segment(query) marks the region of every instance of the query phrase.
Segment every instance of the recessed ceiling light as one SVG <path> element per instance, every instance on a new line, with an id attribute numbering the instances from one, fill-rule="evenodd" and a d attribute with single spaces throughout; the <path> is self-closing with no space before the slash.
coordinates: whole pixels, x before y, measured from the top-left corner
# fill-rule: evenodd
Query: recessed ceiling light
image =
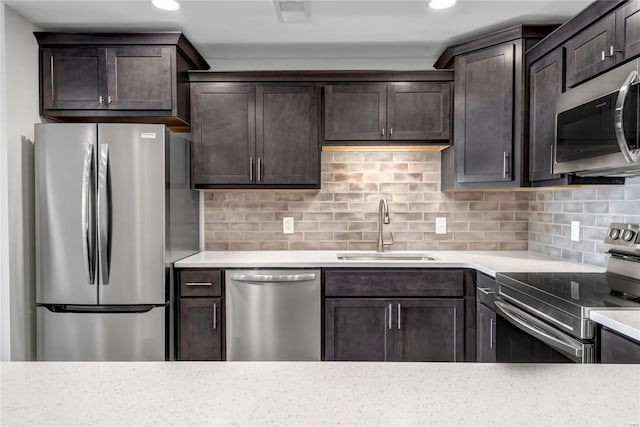
<path id="1" fill-rule="evenodd" d="M 456 0 L 430 0 L 429 3 L 429 7 L 433 9 L 444 9 L 452 7 L 458 1 Z"/>
<path id="2" fill-rule="evenodd" d="M 172 11 L 176 10 L 180 8 L 180 4 L 175 0 L 152 0 L 152 4 L 156 7 L 160 9 Z"/>

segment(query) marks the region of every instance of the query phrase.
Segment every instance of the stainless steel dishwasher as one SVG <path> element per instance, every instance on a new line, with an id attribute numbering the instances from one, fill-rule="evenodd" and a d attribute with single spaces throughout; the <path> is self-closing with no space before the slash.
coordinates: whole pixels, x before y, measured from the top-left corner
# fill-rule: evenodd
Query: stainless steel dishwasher
<path id="1" fill-rule="evenodd" d="M 320 270 L 226 270 L 225 302 L 226 306 L 226 359 L 232 361 L 321 361 L 321 278 Z"/>

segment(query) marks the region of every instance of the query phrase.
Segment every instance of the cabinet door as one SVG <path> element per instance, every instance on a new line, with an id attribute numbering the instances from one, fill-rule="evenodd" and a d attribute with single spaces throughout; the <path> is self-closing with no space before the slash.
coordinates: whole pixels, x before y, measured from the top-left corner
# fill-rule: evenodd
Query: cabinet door
<path id="1" fill-rule="evenodd" d="M 327 85 L 324 89 L 324 140 L 386 140 L 386 84 L 345 84 L 343 85 Z"/>
<path id="2" fill-rule="evenodd" d="M 255 144 L 255 85 L 227 83 L 197 83 L 191 85 L 192 129 L 193 145 L 192 158 L 193 185 L 254 184 Z"/>
<path id="3" fill-rule="evenodd" d="M 621 51 L 616 53 L 616 55 L 620 54 L 622 56 L 616 56 L 618 62 L 624 60 L 640 55 L 640 1 L 636 0 L 619 9 L 616 13 L 616 39 L 615 48 Z"/>
<path id="4" fill-rule="evenodd" d="M 592 77 L 614 65 L 615 61 L 611 49 L 614 43 L 615 33 L 615 12 L 598 21 L 587 28 L 568 41 L 565 46 L 566 50 L 566 81 L 567 87 L 572 87 L 587 79 Z"/>
<path id="5" fill-rule="evenodd" d="M 420 300 L 402 300 L 393 302 L 396 319 L 392 322 L 395 329 L 394 346 L 394 361 L 456 362 L 464 360 L 464 299 L 422 299 Z"/>
<path id="6" fill-rule="evenodd" d="M 224 318 L 221 305 L 222 300 L 218 298 L 210 299 L 182 298 L 180 302 L 179 325 L 179 343 L 178 356 L 179 360 L 222 360 L 222 337 L 223 325 L 221 319 Z"/>
<path id="7" fill-rule="evenodd" d="M 640 344 L 610 331 L 605 329 L 603 329 L 601 333 L 601 363 L 624 364 L 640 364 Z"/>
<path id="8" fill-rule="evenodd" d="M 388 111 L 387 116 L 389 140 L 449 140 L 450 114 L 450 85 L 446 83 L 393 83 L 388 86 Z"/>
<path id="9" fill-rule="evenodd" d="M 107 48 L 107 65 L 109 109 L 122 110 L 171 110 L 173 96 L 176 90 L 173 83 L 175 72 L 174 48 L 168 47 L 128 46 L 126 47 Z"/>
<path id="10" fill-rule="evenodd" d="M 41 91 L 42 109 L 101 109 L 106 108 L 106 49 L 102 48 L 43 48 L 41 60 Z"/>
<path id="11" fill-rule="evenodd" d="M 513 106 L 514 92 L 514 43 L 481 50 L 476 53 L 456 57 L 455 76 L 456 81 L 455 94 L 454 139 L 456 170 L 456 178 L 458 182 L 503 182 L 512 180 L 513 128 L 514 110 Z"/>
<path id="12" fill-rule="evenodd" d="M 392 360 L 391 317 L 391 302 L 387 300 L 373 299 L 330 299 L 325 299 L 325 360 L 346 361 L 381 361 Z"/>
<path id="13" fill-rule="evenodd" d="M 313 85 L 259 85 L 256 89 L 256 143 L 257 165 L 256 178 L 258 183 L 281 185 L 319 185 L 318 103 L 317 88 Z"/>
<path id="14" fill-rule="evenodd" d="M 557 97 L 563 92 L 563 53 L 562 48 L 558 48 L 533 64 L 530 69 L 530 114 L 529 137 L 530 158 L 529 177 L 532 182 L 560 178 L 561 175 L 552 173 L 552 166 L 553 146 L 555 139 L 555 105 Z"/>
<path id="15" fill-rule="evenodd" d="M 496 362 L 496 313 L 492 310 L 483 304 L 477 303 L 477 339 L 476 343 L 477 349 L 477 362 Z"/>

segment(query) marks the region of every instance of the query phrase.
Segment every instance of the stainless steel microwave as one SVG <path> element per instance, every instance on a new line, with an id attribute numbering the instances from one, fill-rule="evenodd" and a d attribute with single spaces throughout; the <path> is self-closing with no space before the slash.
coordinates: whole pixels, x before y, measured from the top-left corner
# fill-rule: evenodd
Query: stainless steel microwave
<path id="1" fill-rule="evenodd" d="M 640 80 L 638 72 L 638 61 L 631 61 L 560 95 L 556 104 L 556 128 L 553 155 L 553 173 L 574 173 L 579 176 L 627 176 L 640 175 Z"/>

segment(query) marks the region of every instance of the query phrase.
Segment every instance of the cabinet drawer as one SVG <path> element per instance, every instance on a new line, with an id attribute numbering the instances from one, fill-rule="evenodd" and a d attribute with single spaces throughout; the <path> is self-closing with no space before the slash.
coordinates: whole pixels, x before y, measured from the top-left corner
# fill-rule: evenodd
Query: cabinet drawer
<path id="1" fill-rule="evenodd" d="M 189 270 L 179 272 L 180 282 L 180 296 L 183 297 L 206 296 L 222 296 L 222 270 Z"/>
<path id="2" fill-rule="evenodd" d="M 462 270 L 448 270 L 444 269 L 426 270 L 396 269 L 374 270 L 342 269 L 325 271 L 325 295 L 336 297 L 352 297 L 356 296 L 377 297 L 462 297 L 464 293 L 464 274 Z"/>

